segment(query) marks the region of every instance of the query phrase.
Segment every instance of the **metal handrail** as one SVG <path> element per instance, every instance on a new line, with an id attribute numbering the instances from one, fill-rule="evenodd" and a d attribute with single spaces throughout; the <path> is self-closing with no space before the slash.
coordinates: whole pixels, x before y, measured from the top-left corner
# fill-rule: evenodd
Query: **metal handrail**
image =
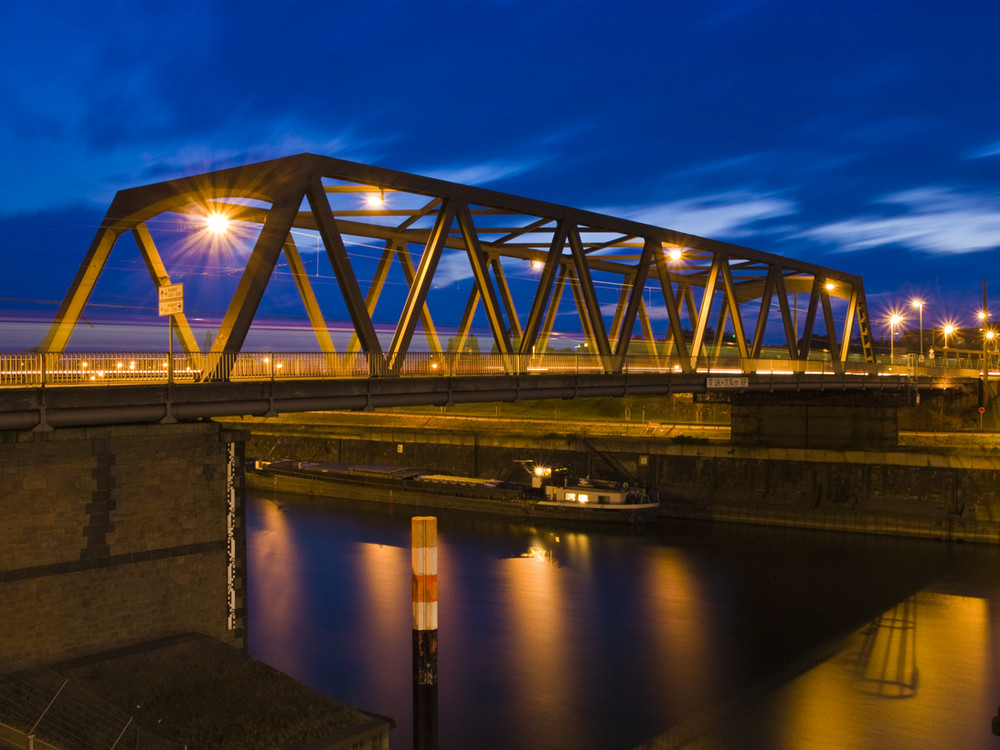
<path id="1" fill-rule="evenodd" d="M 0 387 L 79 386 L 108 386 L 126 384 L 170 384 L 308 379 L 348 379 L 430 377 L 527 376 L 541 374 L 599 375 L 608 373 L 738 375 L 760 374 L 775 377 L 787 375 L 945 377 L 982 378 L 981 361 L 972 356 L 917 363 L 913 357 L 884 358 L 879 364 L 861 361 L 833 362 L 828 359 L 793 360 L 786 357 L 743 359 L 738 357 L 702 356 L 694 360 L 670 355 L 630 355 L 617 361 L 613 356 L 569 353 L 515 354 L 483 353 L 409 353 L 390 369 L 385 356 L 360 353 L 295 352 L 255 352 L 192 354 L 171 354 L 156 352 L 68 353 L 22 354 L 0 353 Z"/>

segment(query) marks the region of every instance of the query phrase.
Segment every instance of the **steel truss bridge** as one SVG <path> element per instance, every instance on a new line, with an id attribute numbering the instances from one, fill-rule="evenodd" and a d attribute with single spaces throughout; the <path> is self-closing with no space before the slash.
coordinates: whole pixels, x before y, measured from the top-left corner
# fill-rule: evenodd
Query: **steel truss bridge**
<path id="1" fill-rule="evenodd" d="M 0 354 L 0 429 L 31 429 L 122 422 L 163 422 L 227 415 L 546 398 L 739 391 L 909 391 L 979 378 L 982 361 L 937 361 L 930 368 L 906 358 L 876 363 L 862 278 L 841 271 L 654 226 L 501 193 L 310 154 L 305 154 L 120 191 L 113 201 L 37 353 Z M 219 249 L 204 225 L 215 214 L 239 224 L 253 245 L 214 337 L 201 348 L 183 308 L 167 312 L 181 350 L 168 352 L 80 353 L 67 346 L 113 249 L 124 235 L 133 238 L 155 291 L 172 287 L 168 244 L 207 256 Z M 246 339 L 283 255 L 316 341 L 312 351 L 250 350 Z M 452 339 L 443 348 L 429 304 L 443 257 L 453 274 L 457 258 L 472 286 L 464 303 L 444 302 L 462 313 Z M 339 318 L 325 315 L 296 240 L 304 235 L 321 245 L 336 283 Z M 578 344 L 568 351 L 555 345 L 566 324 L 554 322 L 565 297 L 570 299 Z M 492 337 L 492 353 L 481 353 L 466 345 L 475 324 Z M 367 270 L 349 247 L 371 247 L 373 242 L 382 250 Z M 406 279 L 403 298 L 386 292 L 392 266 Z M 390 338 L 376 313 L 395 303 Z M 513 276 L 530 279 L 530 293 L 514 294 Z M 326 322 L 350 319 L 349 336 Z M 418 329 L 427 346 L 412 345 Z M 798 315 L 798 295 L 805 301 L 804 315 Z"/>
<path id="2" fill-rule="evenodd" d="M 403 375 L 418 326 L 432 355 L 464 347 L 475 320 L 491 333 L 492 347 L 512 375 L 531 367 L 530 355 L 550 351 L 559 307 L 570 297 L 584 350 L 594 355 L 592 362 L 606 374 L 622 372 L 630 355 L 650 356 L 658 368 L 694 373 L 707 361 L 725 356 L 741 372 L 759 369 L 759 359 L 783 359 L 782 369 L 799 371 L 818 358 L 833 372 L 842 373 L 849 360 L 874 363 L 870 320 L 860 276 L 642 223 L 487 190 L 311 154 L 304 154 L 120 191 L 114 199 L 39 350 L 44 354 L 63 353 L 116 243 L 127 233 L 135 240 L 154 288 L 170 287 L 172 278 L 154 236 L 154 223 L 170 218 L 174 242 L 178 228 L 188 227 L 188 247 L 211 251 L 203 220 L 218 213 L 252 230 L 256 240 L 214 339 L 202 351 L 183 311 L 172 316 L 183 353 L 206 380 L 229 376 L 228 365 L 242 351 L 267 286 L 283 253 L 323 356 L 339 353 L 295 238 L 306 233 L 321 242 L 340 293 L 335 303 L 349 319 L 354 332 L 341 354 L 361 353 L 373 375 Z M 428 302 L 443 257 L 454 275 L 456 255 L 472 283 L 452 347 L 442 347 Z M 386 280 L 395 261 L 401 267 L 408 287 L 390 341 L 382 342 L 373 318 L 387 302 Z M 380 244 L 383 252 L 364 291 L 348 247 L 360 242 Z M 536 270 L 530 301 L 512 293 L 509 275 L 529 263 Z M 798 316 L 798 295 L 806 301 L 804 315 Z"/>

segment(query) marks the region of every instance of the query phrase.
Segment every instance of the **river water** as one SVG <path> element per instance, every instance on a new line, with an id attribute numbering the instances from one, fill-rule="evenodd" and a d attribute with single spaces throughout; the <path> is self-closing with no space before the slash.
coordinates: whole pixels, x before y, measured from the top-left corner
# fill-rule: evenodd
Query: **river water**
<path id="1" fill-rule="evenodd" d="M 439 735 L 441 749 L 623 748 L 781 749 L 999 748 L 990 728 L 1000 697 L 1000 632 L 994 622 L 1000 606 L 1000 550 L 991 547 L 870 536 L 704 524 L 595 528 L 439 514 Z M 404 508 L 344 502 L 322 506 L 255 490 L 247 497 L 250 654 L 351 705 L 395 719 L 390 746 L 398 750 L 412 747 L 410 512 Z"/>

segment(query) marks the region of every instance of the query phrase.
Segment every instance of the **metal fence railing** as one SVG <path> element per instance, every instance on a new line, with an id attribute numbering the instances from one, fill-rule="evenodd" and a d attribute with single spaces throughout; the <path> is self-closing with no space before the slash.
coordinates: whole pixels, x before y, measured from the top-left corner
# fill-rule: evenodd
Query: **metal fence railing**
<path id="1" fill-rule="evenodd" d="M 619 359 L 612 356 L 566 353 L 511 355 L 492 353 L 412 353 L 399 357 L 353 353 L 295 352 L 263 352 L 171 354 L 154 352 L 112 353 L 0 354 L 0 387 L 35 387 L 43 385 L 102 385 L 286 380 L 293 379 L 362 379 L 378 377 L 462 376 L 624 373 L 628 374 L 693 372 L 711 375 L 811 375 L 824 376 L 981 377 L 980 360 L 970 356 L 937 359 L 918 364 L 913 357 L 886 358 L 877 364 L 862 361 L 832 362 L 827 356 L 795 361 L 784 357 L 745 359 L 735 356 L 705 356 L 693 361 L 670 355 L 632 355 Z"/>
<path id="2" fill-rule="evenodd" d="M 132 717 L 82 689 L 54 671 L 38 668 L 0 674 L 0 746 L 40 750 L 181 750 L 185 745 L 164 739 L 140 729 Z"/>

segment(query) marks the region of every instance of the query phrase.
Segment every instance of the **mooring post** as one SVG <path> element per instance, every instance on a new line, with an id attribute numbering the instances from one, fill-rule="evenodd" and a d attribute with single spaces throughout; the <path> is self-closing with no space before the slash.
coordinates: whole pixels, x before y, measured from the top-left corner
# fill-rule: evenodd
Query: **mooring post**
<path id="1" fill-rule="evenodd" d="M 437 750 L 437 656 L 438 638 L 437 585 L 437 526 L 436 517 L 412 517 L 411 525 L 412 539 L 412 596 L 413 618 L 413 692 L 414 750 Z"/>

